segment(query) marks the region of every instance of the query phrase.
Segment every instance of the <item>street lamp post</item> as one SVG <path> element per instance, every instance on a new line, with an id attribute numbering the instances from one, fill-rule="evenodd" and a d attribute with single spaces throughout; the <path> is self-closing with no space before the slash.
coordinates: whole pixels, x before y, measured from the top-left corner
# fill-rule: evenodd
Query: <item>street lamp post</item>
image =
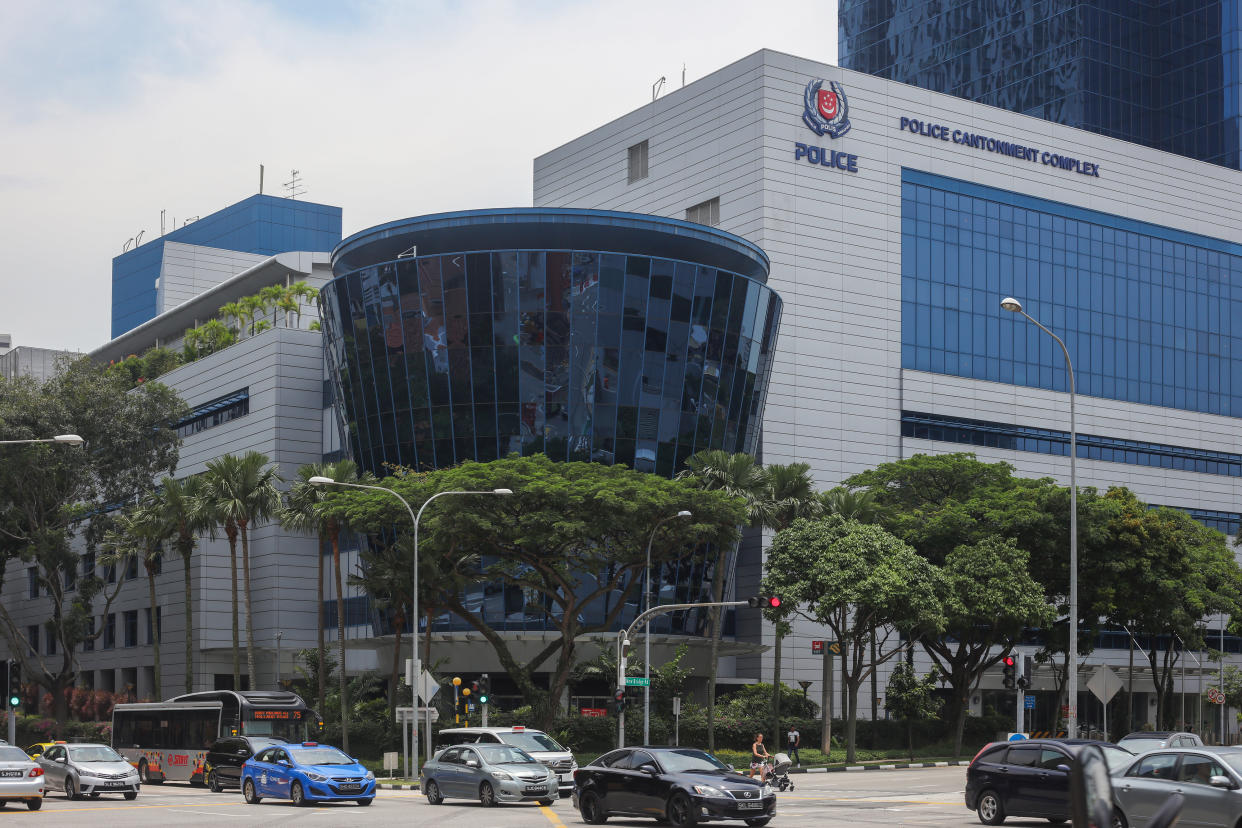
<path id="1" fill-rule="evenodd" d="M 1068 704 L 1067 731 L 1069 738 L 1077 738 L 1078 652 L 1078 597 L 1076 459 L 1075 399 L 1075 379 L 1071 360 L 1067 347 L 1062 339 L 1024 311 L 1020 302 L 1012 297 L 1007 297 L 1000 303 L 1004 310 L 1020 314 L 1054 339 L 1063 351 L 1069 376 L 1070 472 L 1070 510 L 1069 621 L 1067 686 Z"/>
<path id="2" fill-rule="evenodd" d="M 83 438 L 75 434 L 64 434 L 55 436 L 51 438 L 14 440 L 0 440 L 0 445 L 13 444 L 52 443 L 59 443 L 71 445 L 81 445 L 85 442 Z"/>
<path id="3" fill-rule="evenodd" d="M 654 538 L 660 526 L 671 520 L 692 517 L 692 512 L 685 510 L 680 510 L 677 514 L 669 516 L 657 521 L 650 535 L 646 551 L 645 587 L 644 591 L 645 601 L 644 612 L 651 609 L 652 602 L 651 589 L 651 551 Z M 649 745 L 650 686 L 650 631 L 648 622 L 644 628 L 645 647 L 644 666 L 644 676 L 647 682 L 644 688 L 644 704 L 643 745 Z"/>
<path id="4" fill-rule="evenodd" d="M 434 494 L 424 502 L 416 515 L 409 503 L 397 492 L 387 487 L 338 481 L 322 476 L 312 476 L 308 482 L 312 485 L 332 485 L 385 492 L 397 498 L 407 509 L 413 524 L 413 585 L 411 618 L 412 660 L 412 716 L 417 722 L 418 686 L 421 675 L 421 663 L 418 657 L 418 535 L 419 521 L 424 510 L 436 498 L 447 495 L 493 494 L 498 495 L 513 495 L 512 489 L 499 488 L 488 491 L 445 491 Z M 429 698 L 426 705 L 425 731 L 425 757 L 431 758 L 431 706 Z M 413 759 L 413 775 L 417 776 L 417 741 L 412 747 Z M 346 669 L 343 663 L 339 669 Z"/>

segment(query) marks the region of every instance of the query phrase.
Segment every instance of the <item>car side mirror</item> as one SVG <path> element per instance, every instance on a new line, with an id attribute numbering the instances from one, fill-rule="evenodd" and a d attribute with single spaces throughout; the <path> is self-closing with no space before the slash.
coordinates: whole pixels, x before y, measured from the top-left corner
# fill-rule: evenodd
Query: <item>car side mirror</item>
<path id="1" fill-rule="evenodd" d="M 289 766 L 289 761 L 284 759 L 279 759 L 281 760 L 278 760 L 277 764 L 284 766 Z"/>
<path id="2" fill-rule="evenodd" d="M 66 762 L 66 758 L 62 756 L 58 756 L 53 760 L 59 763 L 64 763 Z"/>
<path id="3" fill-rule="evenodd" d="M 653 765 L 649 763 L 645 763 L 638 769 L 648 774 L 653 776 L 658 775 L 658 769 Z"/>
<path id="4" fill-rule="evenodd" d="M 467 766 L 473 768 L 478 768 L 480 765 L 479 761 L 475 759 L 469 759 L 465 762 Z"/>
<path id="5" fill-rule="evenodd" d="M 1056 766 L 1056 770 L 1065 773 L 1070 773 L 1070 766 L 1065 764 L 1060 764 Z"/>
<path id="6" fill-rule="evenodd" d="M 1221 775 L 1210 776 L 1209 783 L 1212 787 L 1216 787 L 1228 789 L 1232 789 L 1235 787 L 1232 781 L 1229 777 Z"/>

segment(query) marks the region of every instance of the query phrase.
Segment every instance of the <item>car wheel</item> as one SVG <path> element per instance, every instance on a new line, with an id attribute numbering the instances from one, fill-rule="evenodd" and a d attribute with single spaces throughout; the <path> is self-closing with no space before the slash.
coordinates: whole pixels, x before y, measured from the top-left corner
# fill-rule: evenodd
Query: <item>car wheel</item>
<path id="1" fill-rule="evenodd" d="M 97 799 L 101 796 L 100 792 L 96 791 L 91 793 L 90 796 L 91 799 Z"/>
<path id="2" fill-rule="evenodd" d="M 136 791 L 132 791 L 130 792 L 124 792 L 124 798 L 131 801 L 137 798 L 138 792 Z"/>
<path id="3" fill-rule="evenodd" d="M 754 828 L 759 828 L 766 825 L 771 821 L 771 817 L 764 817 L 745 820 L 745 824 Z"/>
<path id="4" fill-rule="evenodd" d="M 369 798 L 367 799 L 360 799 L 356 801 L 359 806 L 369 806 L 373 803 L 373 799 Z"/>
<path id="5" fill-rule="evenodd" d="M 435 781 L 429 779 L 424 786 L 424 792 L 430 805 L 439 805 L 444 802 L 444 798 L 440 789 Z"/>
<path id="6" fill-rule="evenodd" d="M 42 798 L 38 798 L 27 800 L 27 806 L 31 811 L 38 810 L 42 807 L 43 802 Z"/>
<path id="7" fill-rule="evenodd" d="M 479 794 L 480 803 L 485 807 L 494 807 L 497 803 L 494 790 L 491 784 L 485 781 L 480 785 Z"/>
<path id="8" fill-rule="evenodd" d="M 697 817 L 694 805 L 685 793 L 676 793 L 669 801 L 667 808 L 667 816 L 670 824 L 678 828 L 697 824 Z"/>
<path id="9" fill-rule="evenodd" d="M 247 778 L 243 785 L 243 795 L 247 804 L 257 804 L 261 802 L 261 798 L 257 796 L 253 780 Z"/>
<path id="10" fill-rule="evenodd" d="M 986 825 L 998 825 L 1004 822 L 1005 816 L 1002 804 L 998 794 L 994 791 L 988 789 L 980 795 L 977 806 L 977 812 L 980 822 Z"/>
<path id="11" fill-rule="evenodd" d="M 555 800 L 550 799 L 542 799 L 537 801 L 539 805 L 545 807 L 549 807 L 553 805 Z"/>
<path id="12" fill-rule="evenodd" d="M 223 788 L 219 781 L 218 775 L 215 770 L 209 772 L 207 783 L 209 790 L 214 793 L 219 793 L 223 791 Z"/>
<path id="13" fill-rule="evenodd" d="M 582 794 L 579 799 L 579 809 L 583 822 L 590 825 L 600 825 L 606 823 L 607 815 L 603 808 L 597 795 L 589 791 Z"/>
<path id="14" fill-rule="evenodd" d="M 304 807 L 307 803 L 305 797 L 303 786 L 300 782 L 296 781 L 291 786 L 290 796 L 292 803 L 295 807 Z"/>
<path id="15" fill-rule="evenodd" d="M 1111 824 L 1113 828 L 1128 828 L 1128 823 L 1123 813 L 1118 810 L 1114 810 Z"/>
<path id="16" fill-rule="evenodd" d="M 63 787 L 66 798 L 71 801 L 78 800 L 80 797 L 77 790 L 77 787 L 72 777 L 66 776 Z"/>

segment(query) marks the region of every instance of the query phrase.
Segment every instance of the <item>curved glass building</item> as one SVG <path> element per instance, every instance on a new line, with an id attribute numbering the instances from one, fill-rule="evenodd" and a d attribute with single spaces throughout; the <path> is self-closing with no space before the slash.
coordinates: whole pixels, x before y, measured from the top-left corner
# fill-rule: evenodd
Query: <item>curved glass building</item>
<path id="1" fill-rule="evenodd" d="M 639 470 L 670 476 L 699 449 L 755 452 L 782 300 L 766 284 L 769 260 L 757 246 L 737 236 L 702 225 L 645 215 L 578 209 L 496 209 L 430 215 L 383 224 L 348 237 L 333 252 L 333 279 L 321 292 L 328 367 L 352 452 L 361 468 L 382 476 L 385 462 L 426 470 L 466 461 L 543 452 L 555 459 L 625 463 Z"/>

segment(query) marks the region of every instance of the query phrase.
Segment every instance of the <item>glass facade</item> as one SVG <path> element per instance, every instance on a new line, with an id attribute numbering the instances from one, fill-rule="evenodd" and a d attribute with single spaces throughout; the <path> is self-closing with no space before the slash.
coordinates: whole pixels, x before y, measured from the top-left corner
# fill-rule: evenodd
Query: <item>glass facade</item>
<path id="1" fill-rule="evenodd" d="M 1234 417 L 1242 416 L 1242 245 L 911 170 L 902 170 L 902 363 L 904 368 L 1067 392 L 1065 360 L 1054 340 L 1017 315 L 1000 309 L 1001 298 L 1017 296 L 1029 313 L 1064 339 L 1073 360 L 1078 394 Z"/>
<path id="2" fill-rule="evenodd" d="M 1234 168 L 1242 165 L 1238 147 L 1242 126 L 1242 4 L 1239 0 L 1045 0 L 1041 2 L 958 0 L 896 3 L 891 0 L 841 0 L 839 22 L 839 61 L 843 67 Z"/>
<path id="3" fill-rule="evenodd" d="M 755 453 L 782 301 L 766 284 L 768 262 L 761 250 L 731 234 L 677 220 L 602 211 L 526 209 L 481 211 L 425 217 L 373 228 L 344 241 L 333 254 L 334 279 L 321 290 L 327 361 L 349 446 L 360 468 L 383 476 L 386 462 L 424 470 L 518 454 L 544 453 L 554 459 L 617 463 L 671 477 L 692 453 L 708 448 Z M 466 601 L 498 628 L 540 629 L 542 619 L 522 616 L 523 596 L 479 586 Z M 688 564 L 663 578 L 671 594 L 685 595 L 710 582 L 710 573 Z M 666 622 L 690 626 L 693 617 Z"/>

